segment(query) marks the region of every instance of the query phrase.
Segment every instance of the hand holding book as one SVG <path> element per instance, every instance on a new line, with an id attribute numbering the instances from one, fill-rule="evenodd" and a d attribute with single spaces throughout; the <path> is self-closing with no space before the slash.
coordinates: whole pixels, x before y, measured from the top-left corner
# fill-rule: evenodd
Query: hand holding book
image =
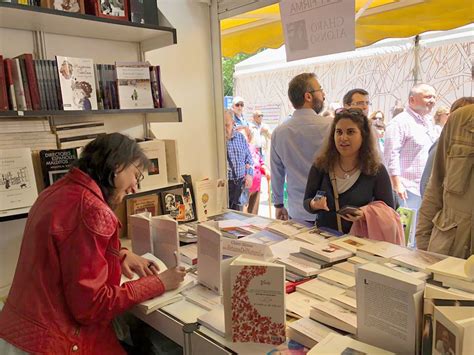
<path id="1" fill-rule="evenodd" d="M 145 276 L 158 275 L 160 269 L 158 265 L 154 262 L 144 258 L 126 249 L 122 249 L 120 252 L 122 260 L 121 264 L 122 268 L 122 272 L 127 278 L 132 279 L 135 272 L 140 278 Z"/>

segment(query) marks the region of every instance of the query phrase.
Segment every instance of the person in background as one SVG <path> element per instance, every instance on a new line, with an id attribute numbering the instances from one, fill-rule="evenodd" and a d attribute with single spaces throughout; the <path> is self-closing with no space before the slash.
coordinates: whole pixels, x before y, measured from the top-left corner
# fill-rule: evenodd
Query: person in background
<path id="1" fill-rule="evenodd" d="M 268 125 L 262 122 L 264 116 L 261 111 L 257 110 L 253 112 L 253 121 L 254 122 L 250 123 L 251 139 L 250 143 L 257 149 L 259 153 L 261 158 L 265 161 L 266 149 L 271 138 L 271 133 Z"/>
<path id="2" fill-rule="evenodd" d="M 248 203 L 247 212 L 253 214 L 258 215 L 260 199 L 261 181 L 263 175 L 269 180 L 270 178 L 270 174 L 269 170 L 265 165 L 264 161 L 257 148 L 253 145 L 249 143 L 249 148 L 252 155 L 253 163 L 253 178 L 252 185 L 249 189 L 249 196 Z"/>
<path id="3" fill-rule="evenodd" d="M 435 129 L 439 137 L 439 134 L 440 136 L 442 130 L 448 119 L 450 111 L 449 108 L 445 106 L 440 106 L 436 111 L 434 117 Z"/>
<path id="4" fill-rule="evenodd" d="M 349 91 L 344 95 L 343 100 L 343 104 L 345 108 L 357 108 L 361 109 L 364 114 L 368 116 L 370 104 L 368 91 L 360 88 L 356 88 Z"/>
<path id="5" fill-rule="evenodd" d="M 136 191 L 138 182 L 143 178 L 143 170 L 148 166 L 148 159 L 135 141 L 119 133 L 101 135 L 87 145 L 67 175 L 41 193 L 29 211 L 14 279 L 5 305 L 0 314 L 0 353 L 64 354 L 76 352 L 86 354 L 125 354 L 115 335 L 112 323 L 114 318 L 139 303 L 178 287 L 185 275 L 184 267 L 171 268 L 161 273 L 155 264 L 122 247 L 118 238 L 120 223 L 112 210 L 123 202 L 125 195 Z M 139 280 L 125 282 L 120 286 L 121 275 L 131 278 L 134 272 L 139 275 Z"/>
<path id="6" fill-rule="evenodd" d="M 375 130 L 376 135 L 380 152 L 383 158 L 384 150 L 384 145 L 385 129 L 385 125 L 383 121 L 384 120 L 380 120 L 376 119 L 378 120 L 372 121 L 372 126 Z"/>
<path id="7" fill-rule="evenodd" d="M 385 163 L 392 181 L 393 188 L 400 200 L 404 201 L 401 205 L 417 211 L 421 203 L 420 188 L 421 176 L 427 160 L 429 149 L 437 138 L 432 118 L 430 114 L 436 102 L 436 92 L 432 86 L 425 84 L 417 84 L 410 90 L 408 107 L 401 113 L 392 119 L 387 126 L 385 134 L 384 151 Z M 409 246 L 415 246 L 414 233 L 414 228 L 409 239 Z M 416 213 L 415 213 L 413 225 L 416 225 Z"/>
<path id="8" fill-rule="evenodd" d="M 303 203 L 304 207 L 309 213 L 317 215 L 316 225 L 322 227 L 328 227 L 348 234 L 354 221 L 365 218 L 363 210 L 359 208 L 352 214 L 341 215 L 343 220 L 338 221 L 336 210 L 348 205 L 358 207 L 365 206 L 373 201 L 382 201 L 388 206 L 394 209 L 394 203 L 390 179 L 386 169 L 382 163 L 368 119 L 360 109 L 341 109 L 336 111 L 336 115 L 329 132 L 328 139 L 311 167 L 307 180 Z M 323 192 L 326 196 L 318 196 L 318 192 Z M 340 207 L 336 208 L 336 200 Z"/>
<path id="9" fill-rule="evenodd" d="M 284 220 L 292 218 L 313 223 L 315 216 L 304 210 L 302 203 L 304 195 L 304 188 L 315 153 L 319 150 L 331 124 L 331 119 L 318 116 L 322 110 L 325 98 L 324 92 L 314 73 L 303 73 L 294 77 L 289 83 L 288 96 L 295 110 L 292 117 L 279 126 L 273 131 L 271 141 L 271 180 L 273 200 L 277 219 Z M 285 179 L 287 183 L 288 199 L 288 211 L 284 206 L 284 187 Z"/>
<path id="10" fill-rule="evenodd" d="M 431 175 L 434 158 L 438 143 L 437 139 L 434 144 L 430 147 L 428 158 L 424 169 L 422 175 L 420 183 L 420 192 L 422 199 L 429 179 Z M 450 113 L 452 113 L 456 110 L 462 107 L 470 104 L 474 104 L 474 97 L 464 97 L 457 100 L 452 104 L 450 109 Z"/>
<path id="11" fill-rule="evenodd" d="M 383 123 L 385 123 L 385 119 L 384 118 L 385 116 L 383 112 L 381 111 L 374 111 L 376 112 L 372 112 L 369 117 L 371 123 L 373 123 L 376 121 L 380 121 Z"/>
<path id="12" fill-rule="evenodd" d="M 233 99 L 232 104 L 232 117 L 234 122 L 234 126 L 236 130 L 251 137 L 252 135 L 251 134 L 249 122 L 244 118 L 243 112 L 244 106 L 244 102 L 243 98 L 239 96 L 235 96 Z"/>
<path id="13" fill-rule="evenodd" d="M 432 173 L 427 186 L 419 213 L 419 219 L 416 230 L 417 247 L 420 249 L 461 258 L 467 258 L 474 253 L 473 227 L 474 175 L 474 104 L 469 104 L 452 112 L 440 136 L 434 159 Z"/>
<path id="14" fill-rule="evenodd" d="M 229 198 L 229 209 L 238 210 L 242 211 L 243 207 L 241 203 L 241 196 L 244 188 L 248 189 L 252 186 L 253 167 L 253 162 L 246 138 L 234 127 L 234 121 L 232 117 L 233 112 L 227 109 L 224 113 L 226 139 L 227 143 L 227 162 Z"/>

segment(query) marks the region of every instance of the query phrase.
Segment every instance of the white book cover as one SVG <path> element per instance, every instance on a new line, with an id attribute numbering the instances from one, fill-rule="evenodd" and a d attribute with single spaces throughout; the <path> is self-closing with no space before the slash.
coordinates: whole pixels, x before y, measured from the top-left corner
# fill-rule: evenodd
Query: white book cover
<path id="1" fill-rule="evenodd" d="M 445 275 L 446 276 L 462 280 L 473 282 L 474 278 L 467 275 L 464 268 L 466 261 L 467 260 L 454 257 L 449 257 L 432 265 L 426 268 L 426 270 L 435 274 Z"/>
<path id="2" fill-rule="evenodd" d="M 356 340 L 350 337 L 340 335 L 336 333 L 331 333 L 308 352 L 307 355 L 331 354 L 358 355 L 372 354 L 377 355 L 394 355 L 396 354 L 382 349 Z"/>
<path id="3" fill-rule="evenodd" d="M 297 274 L 303 276 L 308 277 L 316 275 L 321 272 L 321 268 L 314 268 L 311 263 L 306 261 L 302 259 L 298 260 L 287 258 L 279 259 L 276 262 L 285 265 L 286 270 Z"/>
<path id="4" fill-rule="evenodd" d="M 406 252 L 406 248 L 398 245 L 383 241 L 378 241 L 373 243 L 362 246 L 357 249 L 356 254 L 358 256 L 364 257 L 374 261 L 385 260 L 383 261 L 388 261 L 395 256 L 400 255 Z"/>
<path id="5" fill-rule="evenodd" d="M 307 245 L 308 245 L 308 243 L 293 239 L 287 239 L 280 242 L 270 245 L 270 248 L 273 255 L 277 258 L 281 258 L 281 259 L 290 257 L 290 254 L 299 252 L 301 247 Z"/>
<path id="6" fill-rule="evenodd" d="M 355 276 L 356 264 L 354 264 L 348 261 L 340 263 L 338 263 L 333 265 L 332 268 L 335 270 L 346 274 L 349 275 Z"/>
<path id="7" fill-rule="evenodd" d="M 205 224 L 199 224 L 197 227 L 198 245 L 197 243 L 198 263 L 198 282 L 207 287 L 219 295 L 222 294 L 222 280 L 221 271 L 222 249 L 222 235 L 217 229 Z"/>
<path id="8" fill-rule="evenodd" d="M 115 66 L 116 68 L 118 94 L 120 109 L 135 109 L 154 108 L 150 79 L 149 64 L 144 62 L 116 62 Z"/>
<path id="9" fill-rule="evenodd" d="M 331 302 L 327 301 L 319 304 L 313 305 L 311 309 L 310 314 L 311 319 L 312 319 L 327 325 L 344 331 L 353 334 L 357 334 L 357 316 L 355 312 L 350 311 Z"/>
<path id="10" fill-rule="evenodd" d="M 172 303 L 161 308 L 161 310 L 173 316 L 179 320 L 184 323 L 193 323 L 202 315 L 209 311 L 185 299 Z M 183 291 L 183 295 L 184 294 L 187 290 Z"/>
<path id="11" fill-rule="evenodd" d="M 356 289 L 358 313 L 358 339 L 375 346 L 379 346 L 398 353 L 414 354 L 418 352 L 421 342 L 421 328 L 423 293 L 425 282 L 391 269 L 385 266 L 373 263 L 369 263 L 359 267 L 356 276 Z"/>
<path id="12" fill-rule="evenodd" d="M 443 286 L 458 289 L 463 291 L 468 292 L 474 293 L 474 282 L 462 280 L 439 274 L 435 274 L 433 278 L 434 280 L 442 282 Z"/>
<path id="13" fill-rule="evenodd" d="M 309 317 L 311 308 L 312 305 L 321 303 L 322 301 L 312 297 L 304 293 L 296 291 L 286 295 L 286 308 L 287 312 L 297 316 L 297 318 L 305 318 Z"/>
<path id="14" fill-rule="evenodd" d="M 474 301 L 474 294 L 450 288 L 448 289 L 428 283 L 425 285 L 424 296 L 425 299 L 438 299 L 457 300 L 461 300 Z"/>
<path id="15" fill-rule="evenodd" d="M 413 268 L 409 268 L 404 266 L 389 262 L 388 263 L 384 263 L 384 265 L 394 270 L 410 276 L 413 277 L 423 280 L 427 280 L 431 275 L 432 274 L 421 271 L 418 271 Z"/>
<path id="16" fill-rule="evenodd" d="M 226 209 L 227 184 L 226 180 L 220 179 L 214 180 L 207 179 L 193 182 L 197 216 L 199 221 L 203 221 L 212 216 L 220 214 Z"/>
<path id="17" fill-rule="evenodd" d="M 357 312 L 357 303 L 356 299 L 346 295 L 347 294 L 340 294 L 342 295 L 338 295 L 331 298 L 330 301 L 331 302 L 341 307 L 353 312 Z"/>
<path id="18" fill-rule="evenodd" d="M 326 270 L 319 274 L 318 278 L 321 280 L 339 287 L 345 288 L 349 288 L 355 286 L 355 277 L 338 271 L 337 270 L 330 269 L 326 271 Z"/>
<path id="19" fill-rule="evenodd" d="M 226 334 L 235 342 L 243 342 L 262 343 L 278 345 L 286 341 L 285 290 L 284 286 L 285 266 L 237 257 L 229 261 L 225 269 L 223 285 L 224 285 L 224 299 Z"/>
<path id="20" fill-rule="evenodd" d="M 334 262 L 346 259 L 354 255 L 352 252 L 334 247 L 327 244 L 319 244 L 317 245 L 309 245 L 301 247 L 300 251 L 303 253 L 318 259 L 329 262 Z"/>
<path id="21" fill-rule="evenodd" d="M 95 81 L 93 60 L 86 58 L 76 58 L 72 57 L 56 56 L 57 65 L 63 105 L 64 110 L 97 110 L 97 101 Z"/>
<path id="22" fill-rule="evenodd" d="M 139 185 L 140 190 L 145 190 L 156 189 L 167 185 L 168 184 L 166 160 L 165 143 L 161 140 L 154 139 L 149 141 L 140 142 L 139 144 L 142 149 L 149 160 L 150 164 L 148 168 L 144 173 L 144 178 Z"/>
<path id="23" fill-rule="evenodd" d="M 222 304 L 222 300 L 221 296 L 217 294 L 213 291 L 199 284 L 198 284 L 182 293 L 185 296 L 186 300 L 199 306 L 209 311 L 213 309 Z"/>
<path id="24" fill-rule="evenodd" d="M 288 326 L 288 336 L 289 338 L 298 342 L 309 348 L 311 348 L 324 339 L 328 334 L 335 333 L 333 330 L 313 320 L 308 317 L 306 317 L 290 323 Z"/>
<path id="25" fill-rule="evenodd" d="M 256 233 L 247 236 L 239 239 L 241 240 L 254 243 L 267 245 L 270 246 L 277 243 L 284 241 L 286 238 L 278 234 L 272 232 L 268 230 L 263 230 Z"/>
<path id="26" fill-rule="evenodd" d="M 287 237 L 291 237 L 297 234 L 308 230 L 309 228 L 297 222 L 290 220 L 284 221 L 280 221 L 278 220 L 268 225 L 268 229 L 275 232 L 285 236 Z"/>
<path id="27" fill-rule="evenodd" d="M 20 149 L 10 149 L 0 150 L 0 211 L 22 208 L 32 206 L 36 199 L 38 194 L 33 166 L 31 149 L 26 148 Z"/>
<path id="28" fill-rule="evenodd" d="M 205 313 L 197 318 L 197 321 L 204 326 L 222 337 L 226 336 L 224 308 L 221 304 L 213 309 L 206 313 Z"/>
<path id="29" fill-rule="evenodd" d="M 353 257 L 347 259 L 347 262 L 351 263 L 355 265 L 361 265 L 366 264 L 371 262 L 371 261 L 365 258 L 357 256 L 353 256 Z"/>
<path id="30" fill-rule="evenodd" d="M 420 271 L 425 272 L 427 268 L 447 258 L 448 256 L 429 252 L 421 250 L 416 250 L 406 249 L 404 253 L 396 256 L 390 259 L 390 262 L 413 269 Z"/>
<path id="31" fill-rule="evenodd" d="M 442 306 L 435 306 L 434 311 L 434 327 L 433 334 L 432 355 L 440 355 L 453 354 L 458 355 L 471 354 L 473 349 L 463 348 L 464 339 L 465 337 L 472 338 L 474 334 L 465 332 L 465 326 L 469 327 L 469 323 L 474 320 L 474 307 Z"/>
<path id="32" fill-rule="evenodd" d="M 157 216 L 151 217 L 151 224 L 153 247 L 153 254 L 164 262 L 167 267 L 170 268 L 176 267 L 179 263 L 179 259 L 180 255 L 179 250 L 179 244 L 178 223 L 168 215 Z"/>
<path id="33" fill-rule="evenodd" d="M 15 100 L 17 104 L 18 111 L 27 110 L 27 106 L 23 83 L 22 78 L 20 63 L 20 58 L 12 58 L 12 64 L 11 68 L 12 72 L 12 78 L 14 82 L 14 88 Z"/>
<path id="34" fill-rule="evenodd" d="M 152 215 L 149 211 L 136 214 L 129 216 L 129 226 L 130 236 L 132 244 L 132 249 L 134 253 L 140 255 L 144 254 L 149 253 L 153 254 L 153 243 L 151 227 L 151 221 Z"/>
<path id="35" fill-rule="evenodd" d="M 330 240 L 329 245 L 333 246 L 356 253 L 356 252 L 359 248 L 364 246 L 366 245 L 370 245 L 374 243 L 374 241 L 369 239 L 348 235 L 348 236 L 337 238 L 339 239 Z"/>
<path id="36" fill-rule="evenodd" d="M 241 227 L 247 227 L 248 225 L 245 220 L 231 219 L 225 219 L 227 220 L 222 220 L 218 221 L 218 225 L 220 229 L 233 229 Z"/>
<path id="37" fill-rule="evenodd" d="M 321 231 L 316 227 L 314 227 L 308 230 L 297 234 L 293 236 L 293 238 L 301 240 L 311 244 L 320 244 L 322 243 L 327 244 L 327 242 L 338 238 L 334 236 Z"/>
<path id="38" fill-rule="evenodd" d="M 255 227 L 259 229 L 264 229 L 274 221 L 271 219 L 258 216 L 254 216 L 245 220 L 246 223 L 251 226 Z"/>
<path id="39" fill-rule="evenodd" d="M 317 279 L 313 279 L 302 284 L 296 286 L 296 290 L 323 301 L 329 301 L 333 297 L 337 295 L 345 293 L 345 289 L 343 288 L 328 284 L 327 283 Z"/>

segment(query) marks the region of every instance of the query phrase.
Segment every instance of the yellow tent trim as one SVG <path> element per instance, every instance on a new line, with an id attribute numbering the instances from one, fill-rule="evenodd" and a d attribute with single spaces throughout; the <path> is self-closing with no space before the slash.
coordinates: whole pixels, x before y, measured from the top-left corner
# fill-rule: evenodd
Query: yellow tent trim
<path id="1" fill-rule="evenodd" d="M 470 0 L 374 0 L 368 8 L 356 23 L 356 47 L 367 46 L 385 38 L 398 37 L 408 37 L 428 31 L 437 30 L 448 30 L 474 22 L 474 1 Z M 251 54 L 262 48 L 277 48 L 284 44 L 284 39 L 279 10 L 279 5 L 275 4 L 221 21 L 222 51 L 224 57 L 231 57 L 240 52 Z M 356 13 L 365 4 L 368 0 L 356 0 Z"/>

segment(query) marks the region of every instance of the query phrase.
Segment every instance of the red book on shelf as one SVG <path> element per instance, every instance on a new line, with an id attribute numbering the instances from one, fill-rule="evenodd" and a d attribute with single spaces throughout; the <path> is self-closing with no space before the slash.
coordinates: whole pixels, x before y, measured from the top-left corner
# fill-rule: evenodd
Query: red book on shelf
<path id="1" fill-rule="evenodd" d="M 12 73 L 12 66 L 13 64 L 11 59 L 6 59 L 3 61 L 4 65 L 4 69 L 6 84 L 9 103 L 9 108 L 16 111 L 17 109 L 17 103 L 15 93 L 14 85 L 14 81 Z"/>
<path id="2" fill-rule="evenodd" d="M 0 54 L 0 111 L 5 111 L 9 109 L 6 78 L 3 58 Z"/>
<path id="3" fill-rule="evenodd" d="M 31 105 L 33 110 L 42 110 L 39 91 L 38 83 L 34 66 L 32 54 L 26 53 L 16 57 L 24 61 L 27 77 L 31 101 Z"/>

